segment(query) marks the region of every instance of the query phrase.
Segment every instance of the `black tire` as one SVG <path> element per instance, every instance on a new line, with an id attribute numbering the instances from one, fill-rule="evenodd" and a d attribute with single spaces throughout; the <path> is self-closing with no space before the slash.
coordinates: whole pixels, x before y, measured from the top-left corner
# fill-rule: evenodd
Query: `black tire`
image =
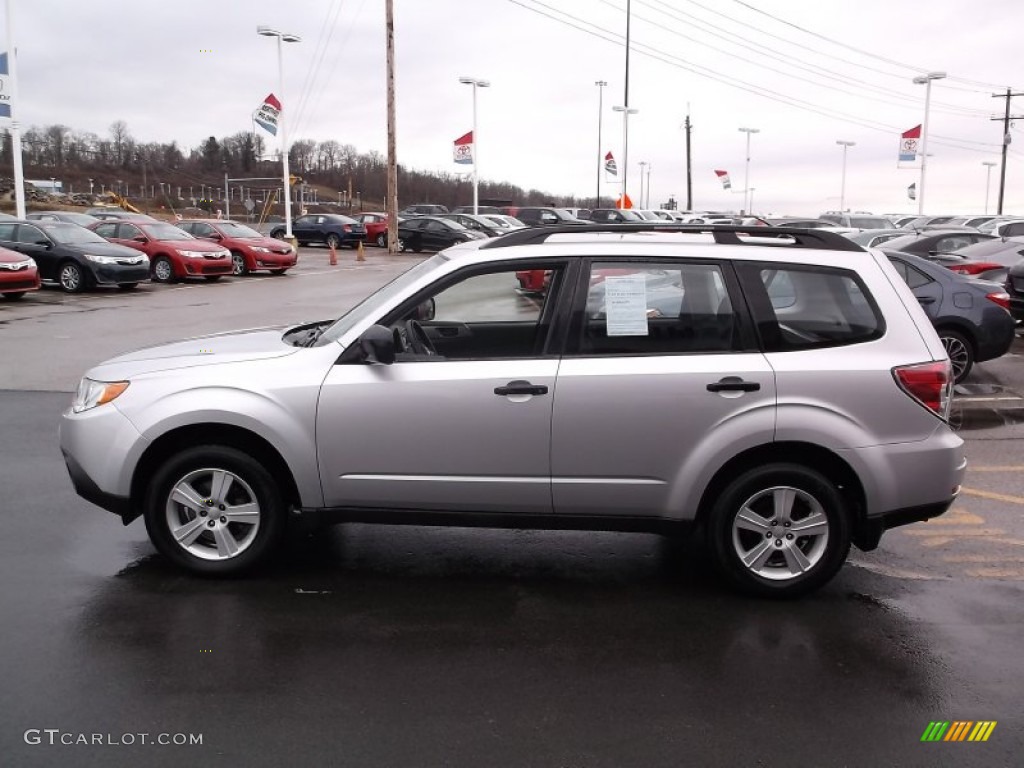
<path id="1" fill-rule="evenodd" d="M 386 233 L 381 233 L 377 235 L 375 241 L 375 245 L 380 248 L 387 248 L 387 238 Z"/>
<path id="2" fill-rule="evenodd" d="M 707 528 L 710 548 L 718 569 L 739 589 L 753 595 L 777 598 L 795 597 L 816 590 L 830 580 L 842 566 L 849 552 L 851 537 L 850 513 L 842 496 L 834 484 L 817 471 L 798 464 L 776 463 L 753 468 L 731 481 L 713 504 Z M 788 510 L 778 517 L 775 512 L 777 495 L 789 493 L 793 498 Z M 802 525 L 813 533 L 800 537 L 798 525 Z M 741 526 L 733 527 L 741 512 L 745 514 Z M 749 567 L 740 552 L 752 559 Z M 806 570 L 793 574 L 793 567 Z M 818 522 L 813 529 L 809 527 L 813 521 Z"/>
<path id="3" fill-rule="evenodd" d="M 155 473 L 147 488 L 144 503 L 144 520 L 151 540 L 161 554 L 176 564 L 200 575 L 223 576 L 239 574 L 266 562 L 278 548 L 285 531 L 286 507 L 277 484 L 268 470 L 246 453 L 231 447 L 216 445 L 204 445 L 187 449 L 169 458 Z M 255 503 L 258 507 L 258 524 L 234 523 L 219 516 L 222 510 L 230 516 L 231 504 Z M 199 510 L 171 500 L 172 490 L 186 481 L 204 503 Z M 212 474 L 215 470 L 230 473 L 234 477 L 227 494 L 215 499 Z M 188 545 L 178 543 L 171 529 L 172 521 L 200 532 Z M 238 545 L 237 536 L 243 537 L 237 554 L 222 555 L 218 550 L 218 537 L 228 537 Z"/>
<path id="4" fill-rule="evenodd" d="M 58 269 L 58 281 L 62 289 L 68 293 L 79 293 L 85 290 L 87 286 L 87 278 L 85 273 L 81 266 L 72 261 L 66 261 L 61 263 Z"/>
<path id="5" fill-rule="evenodd" d="M 152 281 L 160 283 L 173 283 L 175 279 L 174 274 L 173 265 L 169 258 L 165 256 L 159 256 L 154 258 L 151 264 L 151 277 Z"/>
<path id="6" fill-rule="evenodd" d="M 959 384 L 969 375 L 975 362 L 975 354 L 973 345 L 969 339 L 959 332 L 947 329 L 940 329 L 938 334 L 949 357 L 952 364 L 954 375 L 954 383 Z"/>
<path id="7" fill-rule="evenodd" d="M 415 236 L 410 244 L 411 249 L 416 253 L 422 252 L 423 248 L 422 242 L 422 238 L 418 236 Z"/>
<path id="8" fill-rule="evenodd" d="M 285 240 L 285 229 L 276 229 L 271 231 L 270 236 L 273 239 Z"/>
<path id="9" fill-rule="evenodd" d="M 405 241 L 401 238 L 399 238 L 398 241 L 398 251 L 404 253 L 406 250 L 406 245 Z"/>
<path id="10" fill-rule="evenodd" d="M 231 251 L 232 265 L 232 273 L 236 276 L 243 276 L 248 275 L 249 271 L 244 254 L 239 251 Z"/>
<path id="11" fill-rule="evenodd" d="M 342 247 L 342 240 L 338 235 L 334 234 L 329 234 L 326 239 L 326 243 L 329 248 L 337 249 Z"/>
<path id="12" fill-rule="evenodd" d="M 208 282 L 216 282 L 220 280 L 224 275 L 207 275 L 203 278 Z"/>
<path id="13" fill-rule="evenodd" d="M 118 289 L 125 292 L 130 291 L 137 289 L 139 283 L 135 282 L 131 282 L 129 283 L 121 283 L 117 285 Z"/>
<path id="14" fill-rule="evenodd" d="M 16 301 L 20 300 L 24 298 L 26 292 L 8 292 L 2 294 L 4 300 L 11 301 Z"/>

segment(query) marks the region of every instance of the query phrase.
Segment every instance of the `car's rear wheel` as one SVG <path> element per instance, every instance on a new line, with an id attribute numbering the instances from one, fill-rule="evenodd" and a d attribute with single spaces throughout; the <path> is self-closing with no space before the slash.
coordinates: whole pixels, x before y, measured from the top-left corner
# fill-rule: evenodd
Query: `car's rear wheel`
<path id="1" fill-rule="evenodd" d="M 326 239 L 326 243 L 328 247 L 336 249 L 340 248 L 342 244 L 342 240 L 337 235 L 333 234 L 329 234 Z"/>
<path id="2" fill-rule="evenodd" d="M 8 292 L 2 294 L 4 299 L 10 301 L 16 301 L 22 299 L 25 295 L 26 292 Z"/>
<path id="3" fill-rule="evenodd" d="M 151 268 L 151 277 L 153 281 L 161 283 L 168 283 L 173 282 L 174 278 L 173 266 L 169 259 L 165 256 L 158 256 L 153 260 Z"/>
<path id="4" fill-rule="evenodd" d="M 274 239 L 284 240 L 286 239 L 285 234 L 285 229 L 277 229 L 270 232 L 270 237 Z"/>
<path id="5" fill-rule="evenodd" d="M 708 528 L 709 541 L 717 566 L 737 586 L 748 593 L 771 597 L 792 597 L 815 590 L 830 580 L 844 563 L 850 547 L 851 527 L 847 506 L 837 487 L 819 472 L 798 464 L 776 463 L 753 468 L 730 482 L 714 503 Z"/>
<path id="6" fill-rule="evenodd" d="M 954 383 L 959 384 L 968 376 L 972 369 L 975 361 L 975 356 L 972 344 L 965 336 L 955 331 L 945 329 L 937 331 L 951 363 L 954 376 Z"/>
<path id="7" fill-rule="evenodd" d="M 231 253 L 232 263 L 232 273 L 236 276 L 243 276 L 249 273 L 244 254 L 238 251 L 234 251 Z"/>
<path id="8" fill-rule="evenodd" d="M 375 243 L 377 247 L 383 248 L 387 248 L 387 237 L 385 233 L 381 233 L 376 236 Z"/>
<path id="9" fill-rule="evenodd" d="M 399 252 L 405 252 L 406 250 L 406 245 L 405 241 L 401 238 L 399 238 L 397 243 Z"/>
<path id="10" fill-rule="evenodd" d="M 77 293 L 83 291 L 86 286 L 86 278 L 84 272 L 80 266 L 74 262 L 70 261 L 65 261 L 60 267 L 58 275 L 58 280 L 60 285 L 63 290 L 69 293 Z"/>
<path id="11" fill-rule="evenodd" d="M 416 253 L 422 252 L 423 248 L 422 242 L 422 238 L 418 236 L 411 239 L 409 247 Z"/>
<path id="12" fill-rule="evenodd" d="M 259 463 L 246 453 L 231 447 L 216 445 L 206 445 L 187 449 L 173 456 L 157 470 L 146 494 L 144 514 L 147 531 L 156 548 L 170 560 L 196 573 L 211 575 L 226 575 L 239 573 L 266 561 L 280 543 L 285 527 L 285 505 L 273 476 Z"/>

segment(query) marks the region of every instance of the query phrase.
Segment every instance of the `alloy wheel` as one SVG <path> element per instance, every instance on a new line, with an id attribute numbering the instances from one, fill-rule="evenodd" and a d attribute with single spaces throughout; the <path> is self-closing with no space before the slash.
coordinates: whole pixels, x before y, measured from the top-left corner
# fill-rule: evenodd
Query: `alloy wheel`
<path id="1" fill-rule="evenodd" d="M 165 517 L 167 528 L 175 542 L 188 553 L 203 560 L 220 561 L 235 558 L 247 549 L 255 540 L 261 524 L 261 509 L 253 488 L 236 474 L 227 470 L 215 468 L 203 468 L 189 472 L 172 486 L 165 505 Z"/>
<path id="2" fill-rule="evenodd" d="M 820 502 L 808 492 L 791 486 L 777 486 L 762 490 L 750 497 L 741 505 L 732 522 L 732 543 L 735 553 L 744 567 L 761 578 L 774 581 L 784 581 L 797 578 L 813 568 L 825 554 L 828 543 L 830 527 L 828 518 Z"/>

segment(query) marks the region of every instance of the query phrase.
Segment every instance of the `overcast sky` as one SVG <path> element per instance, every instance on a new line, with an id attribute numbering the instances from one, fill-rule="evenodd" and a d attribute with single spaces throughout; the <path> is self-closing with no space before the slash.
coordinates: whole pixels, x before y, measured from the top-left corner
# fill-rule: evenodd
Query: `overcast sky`
<path id="1" fill-rule="evenodd" d="M 926 211 L 981 213 L 985 203 L 986 161 L 998 161 L 1003 128 L 988 118 L 1002 114 L 1004 102 L 990 95 L 997 89 L 1024 90 L 1024 57 L 1020 53 L 1024 5 L 1018 0 L 884 0 L 633 0 L 628 105 L 640 111 L 630 119 L 628 192 L 638 203 L 641 160 L 650 163 L 650 200 L 655 208 L 672 195 L 685 204 L 684 118 L 691 114 L 694 207 L 738 210 L 744 185 L 745 126 L 760 129 L 751 142 L 750 182 L 756 211 L 807 215 L 839 207 L 843 139 L 857 142 L 848 152 L 846 207 L 877 212 L 917 212 L 906 191 L 920 172 L 896 167 L 899 133 L 923 121 L 925 88 L 910 81 L 930 69 L 950 74 L 932 87 Z M 89 0 L 6 0 L 12 4 L 19 66 L 19 119 L 24 127 L 58 123 L 108 136 L 110 123 L 122 118 L 139 141 L 171 141 L 192 148 L 209 135 L 221 136 L 251 129 L 251 114 L 271 90 L 283 100 L 292 138 L 334 139 L 363 151 L 386 152 L 384 0 Z M 452 141 L 472 127 L 472 88 L 458 82 L 460 75 L 490 80 L 491 87 L 478 91 L 478 147 L 481 177 L 591 199 L 598 177 L 599 80 L 605 80 L 602 148 L 622 162 L 622 117 L 610 107 L 624 104 L 626 0 L 394 0 L 396 21 L 398 156 L 401 164 L 423 170 L 454 172 Z M 1007 170 L 1006 211 L 1024 215 L 1024 125 L 1014 128 Z M 284 46 L 285 90 L 279 94 L 275 40 L 255 34 L 260 23 L 302 36 L 303 42 Z M 990 212 L 996 208 L 999 166 L 992 169 Z M 730 171 L 733 192 L 724 191 L 713 170 Z M 601 173 L 603 195 L 618 192 Z M 1024 114 L 1024 96 L 1014 113 Z"/>

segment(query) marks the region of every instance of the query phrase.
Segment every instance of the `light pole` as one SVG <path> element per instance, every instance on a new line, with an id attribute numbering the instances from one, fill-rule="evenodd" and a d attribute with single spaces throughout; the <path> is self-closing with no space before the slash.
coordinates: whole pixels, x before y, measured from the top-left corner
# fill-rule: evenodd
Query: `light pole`
<path id="1" fill-rule="evenodd" d="M 992 167 L 993 167 L 999 164 L 994 161 L 983 161 L 982 165 L 986 166 L 985 204 L 984 213 L 987 215 L 989 204 L 990 183 Z"/>
<path id="2" fill-rule="evenodd" d="M 646 174 L 647 175 L 646 192 L 646 200 L 644 208 L 649 211 L 650 207 L 650 177 L 652 169 L 652 164 L 648 162 Z"/>
<path id="3" fill-rule="evenodd" d="M 603 160 L 602 143 L 603 91 L 608 84 L 606 81 L 600 80 L 594 82 L 599 90 L 598 129 L 598 142 L 596 187 L 595 208 L 600 208 L 600 185 Z"/>
<path id="4" fill-rule="evenodd" d="M 856 145 L 857 142 L 841 140 L 837 140 L 836 144 L 843 147 L 843 156 L 841 181 L 840 212 L 845 211 L 845 192 L 846 180 L 847 152 L 848 148 Z"/>
<path id="5" fill-rule="evenodd" d="M 90 178 L 88 179 L 89 187 L 89 192 L 90 198 L 93 194 L 94 182 L 94 179 Z"/>
<path id="6" fill-rule="evenodd" d="M 640 161 L 638 164 L 640 168 L 640 188 L 639 207 L 644 210 L 647 207 L 644 201 L 644 172 L 648 163 L 645 161 Z"/>
<path id="7" fill-rule="evenodd" d="M 472 125 L 473 145 L 473 210 L 474 214 L 478 214 L 478 163 L 479 145 L 477 129 L 477 89 L 482 88 L 489 87 L 489 81 L 467 77 L 460 77 L 458 82 L 472 86 L 473 100 L 473 121 Z"/>
<path id="8" fill-rule="evenodd" d="M 738 130 L 746 134 L 746 151 L 745 166 L 744 189 L 744 207 L 743 214 L 749 213 L 749 192 L 750 194 L 749 182 L 750 148 L 751 134 L 759 133 L 759 129 L 755 128 L 740 127 Z"/>
<path id="9" fill-rule="evenodd" d="M 946 72 L 931 72 L 925 75 L 913 78 L 913 84 L 926 84 L 926 94 L 924 118 L 922 128 L 922 143 L 921 147 L 922 155 L 920 179 L 919 188 L 917 192 L 918 200 L 918 215 L 923 215 L 925 196 L 925 183 L 926 177 L 928 128 L 930 104 L 930 97 L 932 81 L 945 78 Z"/>
<path id="10" fill-rule="evenodd" d="M 612 110 L 623 114 L 623 158 L 622 167 L 623 171 L 621 197 L 620 198 L 622 208 L 628 207 L 626 204 L 628 199 L 627 192 L 628 160 L 628 133 L 629 115 L 638 113 L 638 109 L 625 106 L 613 106 Z"/>
<path id="11" fill-rule="evenodd" d="M 267 26 L 259 25 L 256 30 L 259 35 L 277 38 L 277 51 L 279 75 L 278 92 L 278 99 L 282 105 L 278 120 L 281 129 L 282 139 L 282 177 L 284 189 L 285 238 L 294 245 L 292 232 L 289 157 L 288 137 L 285 118 L 286 104 L 283 85 L 284 81 L 283 67 L 282 42 L 301 42 L 301 38 L 295 34 L 284 33 Z"/>

